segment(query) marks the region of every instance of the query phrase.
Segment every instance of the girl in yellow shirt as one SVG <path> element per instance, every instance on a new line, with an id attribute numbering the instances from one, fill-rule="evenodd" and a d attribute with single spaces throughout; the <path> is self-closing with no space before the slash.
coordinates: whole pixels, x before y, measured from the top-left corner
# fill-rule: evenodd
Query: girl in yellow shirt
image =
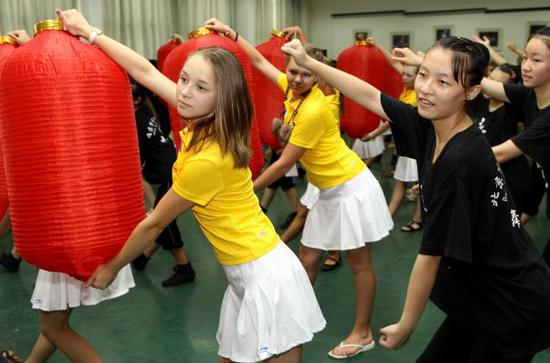
<path id="1" fill-rule="evenodd" d="M 204 26 L 237 40 L 249 56 L 253 65 L 284 92 L 288 92 L 285 104 L 286 110 L 284 122 L 293 128 L 290 138 L 278 161 L 265 170 L 254 182 L 254 190 L 260 190 L 287 172 L 293 164 L 299 160 L 306 170 L 309 182 L 320 189 L 319 200 L 313 204 L 307 217 L 300 248 L 300 259 L 313 283 L 318 275 L 320 258 L 325 250 L 341 250 L 346 252 L 348 262 L 354 275 L 357 302 L 355 323 L 349 335 L 337 346 L 328 353 L 331 357 L 339 359 L 347 358 L 372 349 L 375 345 L 370 327 L 370 320 L 375 294 L 376 279 L 370 256 L 370 243 L 386 237 L 393 226 L 383 193 L 378 182 L 357 155 L 349 149 L 340 136 L 339 120 L 328 103 L 324 94 L 316 85 L 317 76 L 308 70 L 298 66 L 291 59 L 287 64 L 286 74 L 281 72 L 264 58 L 255 48 L 226 25 L 215 19 L 209 19 Z"/>
<path id="2" fill-rule="evenodd" d="M 229 281 L 222 305 L 217 337 L 221 362 L 254 362 L 258 361 L 281 362 L 301 362 L 302 344 L 311 340 L 314 333 L 324 329 L 325 322 L 306 273 L 294 254 L 280 239 L 269 220 L 262 212 L 253 190 L 248 161 L 250 154 L 249 140 L 252 110 L 251 101 L 243 71 L 237 59 L 227 50 L 217 47 L 203 48 L 189 56 L 182 69 L 179 81 L 175 84 L 163 75 L 145 59 L 128 48 L 104 35 L 98 35 L 93 43 L 110 56 L 136 80 L 169 102 L 187 122 L 188 127 L 181 132 L 182 146 L 173 168 L 173 187 L 168 191 L 149 216 L 137 226 L 118 255 L 107 264 L 99 267 L 87 283 L 93 287 L 102 288 L 109 286 L 122 266 L 133 260 L 146 247 L 156 239 L 161 231 L 176 217 L 191 209 L 206 237 L 212 245 Z M 58 13 L 68 31 L 75 35 L 88 38 L 93 30 L 81 14 L 74 10 Z"/>

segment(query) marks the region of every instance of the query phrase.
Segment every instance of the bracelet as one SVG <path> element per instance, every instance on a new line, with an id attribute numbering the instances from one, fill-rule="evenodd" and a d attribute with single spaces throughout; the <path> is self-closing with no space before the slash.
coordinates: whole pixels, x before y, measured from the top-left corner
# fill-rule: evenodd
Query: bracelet
<path id="1" fill-rule="evenodd" d="M 92 28 L 92 30 L 88 38 L 88 42 L 89 40 L 90 44 L 93 44 L 95 40 L 99 35 L 103 34 L 103 31 L 97 28 Z"/>
<path id="2" fill-rule="evenodd" d="M 236 30 L 235 33 L 236 35 L 234 40 L 236 43 L 239 37 L 239 34 Z"/>

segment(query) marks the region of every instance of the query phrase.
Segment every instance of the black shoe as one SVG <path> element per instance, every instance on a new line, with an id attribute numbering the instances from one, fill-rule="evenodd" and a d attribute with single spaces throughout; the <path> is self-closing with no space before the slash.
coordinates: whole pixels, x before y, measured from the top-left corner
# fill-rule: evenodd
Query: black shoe
<path id="1" fill-rule="evenodd" d="M 190 263 L 183 265 L 177 265 L 173 268 L 174 274 L 170 277 L 160 283 L 165 287 L 174 286 L 182 284 L 193 281 L 196 275 L 194 270 Z"/>
<path id="2" fill-rule="evenodd" d="M 289 227 L 289 226 L 292 222 L 296 216 L 297 214 L 297 212 L 292 212 L 294 213 L 289 214 L 284 222 L 280 224 L 280 228 L 283 229 L 285 229 Z"/>
<path id="3" fill-rule="evenodd" d="M 14 257 L 11 253 L 5 254 L 7 253 L 3 253 L 0 257 L 0 265 L 4 267 L 8 272 L 17 273 L 18 271 L 21 260 L 21 258 L 18 259 Z"/>
<path id="4" fill-rule="evenodd" d="M 149 260 L 149 257 L 146 256 L 142 253 L 132 261 L 132 265 L 136 271 L 142 271 L 145 269 L 146 265 Z"/>

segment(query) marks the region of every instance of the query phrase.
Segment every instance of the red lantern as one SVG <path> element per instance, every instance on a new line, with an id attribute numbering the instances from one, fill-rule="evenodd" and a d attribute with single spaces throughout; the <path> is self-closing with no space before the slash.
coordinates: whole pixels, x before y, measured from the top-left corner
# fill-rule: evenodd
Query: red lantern
<path id="1" fill-rule="evenodd" d="M 382 91 L 390 94 L 395 97 L 398 97 L 403 88 L 401 77 L 398 73 L 385 58 L 381 51 L 364 41 L 356 41 L 353 47 L 348 48 L 341 52 L 337 59 L 337 68 L 343 71 L 351 74 L 371 84 Z M 379 124 L 380 117 L 348 98 L 344 96 L 344 112 L 341 118 L 341 128 L 352 137 L 358 138 L 377 128 Z"/>
<path id="2" fill-rule="evenodd" d="M 254 89 L 252 78 L 252 67 L 249 59 L 246 53 L 237 43 L 210 30 L 205 28 L 200 28 L 189 34 L 189 41 L 181 44 L 170 53 L 164 63 L 164 74 L 173 81 L 177 82 L 179 78 L 181 70 L 189 54 L 203 47 L 218 46 L 226 49 L 234 55 L 239 61 L 242 67 L 250 90 Z M 252 154 L 249 163 L 253 179 L 257 177 L 262 170 L 264 162 L 262 149 L 256 116 L 254 115 L 252 120 L 251 131 L 251 146 Z M 173 107 L 169 107 L 170 118 L 174 139 L 179 150 L 181 142 L 179 136 L 179 132 L 183 127 L 184 120 L 177 114 L 177 110 Z M 254 104 L 254 93 L 251 91 L 252 100 Z"/>
<path id="3" fill-rule="evenodd" d="M 4 216 L 7 210 L 8 206 L 8 196 L 5 172 L 4 160 L 3 143 L 3 137 L 0 132 L 0 219 Z M 17 47 L 15 40 L 11 36 L 5 35 L 0 35 L 0 76 L 5 63 L 15 50 Z M 4 121 L 0 119 L 0 124 Z M 0 87 L 2 87 L 2 83 L 0 83 Z"/>
<path id="4" fill-rule="evenodd" d="M 261 73 L 257 69 L 253 68 L 255 98 L 256 104 L 255 110 L 261 139 L 262 143 L 269 146 L 272 150 L 279 150 L 281 146 L 272 131 L 272 121 L 274 117 L 279 117 L 283 106 L 284 98 L 284 93 Z M 271 39 L 257 46 L 256 49 L 272 64 L 282 72 L 285 72 L 286 66 L 286 58 L 280 48 L 287 42 L 284 38 L 284 33 L 273 30 Z"/>
<path id="5" fill-rule="evenodd" d="M 124 71 L 99 49 L 83 42 L 63 31 L 61 21 L 49 20 L 36 24 L 36 37 L 20 48 L 9 58 L 2 74 L 0 96 L 1 128 L 5 142 L 5 157 L 11 217 L 15 247 L 25 260 L 44 270 L 66 273 L 80 279 L 87 279 L 98 265 L 105 263 L 117 254 L 135 226 L 145 217 L 132 97 L 128 79 Z"/>
<path id="6" fill-rule="evenodd" d="M 166 58 L 171 51 L 175 49 L 178 45 L 182 43 L 181 39 L 179 37 L 173 36 L 172 36 L 171 40 L 168 42 L 162 45 L 157 51 L 157 69 L 163 72 L 163 66 Z"/>

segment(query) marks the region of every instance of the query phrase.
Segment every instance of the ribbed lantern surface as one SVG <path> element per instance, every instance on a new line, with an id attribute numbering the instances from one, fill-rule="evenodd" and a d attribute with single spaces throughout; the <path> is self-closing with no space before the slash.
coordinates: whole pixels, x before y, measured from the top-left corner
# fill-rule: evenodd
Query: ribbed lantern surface
<path id="1" fill-rule="evenodd" d="M 6 179 L 5 172 L 3 145 L 3 137 L 0 131 L 0 219 L 4 216 L 7 210 L 8 206 L 8 195 Z M 0 35 L 0 75 L 3 69 L 6 62 L 13 53 L 16 50 L 17 46 L 14 39 L 7 35 Z M 4 84 L 1 83 L 0 82 L 0 90 Z M 0 118 L 0 123 L 4 123 L 1 117 Z"/>
<path id="2" fill-rule="evenodd" d="M 274 117 L 279 117 L 283 106 L 284 98 L 284 93 L 260 72 L 253 67 L 255 101 L 256 107 L 255 109 L 261 140 L 263 144 L 267 145 L 274 150 L 279 150 L 281 146 L 272 131 L 272 122 Z M 256 48 L 267 60 L 282 72 L 285 72 L 286 66 L 286 59 L 284 53 L 282 53 L 281 48 L 286 42 L 283 33 L 273 30 L 271 38 L 267 41 L 258 45 Z"/>
<path id="3" fill-rule="evenodd" d="M 388 93 L 394 97 L 398 97 L 403 88 L 401 77 L 391 65 L 387 61 L 381 51 L 363 41 L 358 41 L 353 46 L 342 51 L 337 59 L 337 68 L 353 75 L 371 84 L 383 92 Z M 379 124 L 380 117 L 348 98 L 344 96 L 344 110 L 341 120 L 341 126 L 342 130 L 354 138 L 358 138 L 377 128 Z"/>
<path id="4" fill-rule="evenodd" d="M 181 44 L 181 41 L 175 38 L 173 39 L 172 39 L 168 42 L 162 45 L 157 51 L 157 67 L 162 73 L 163 71 L 163 66 L 167 56 L 173 50 L 180 44 Z"/>
<path id="5" fill-rule="evenodd" d="M 251 63 L 245 51 L 235 42 L 219 35 L 205 28 L 200 28 L 189 34 L 189 41 L 183 43 L 169 53 L 164 63 L 163 73 L 174 82 L 178 81 L 182 67 L 190 54 L 200 48 L 216 46 L 224 48 L 233 54 L 239 61 L 243 69 L 253 102 L 255 98 Z M 255 113 L 252 120 L 250 140 L 252 153 L 249 163 L 253 179 L 257 177 L 263 168 L 264 161 L 257 120 Z M 177 114 L 177 110 L 173 107 L 169 107 L 170 120 L 176 145 L 179 149 L 181 143 L 179 132 L 183 127 L 184 120 Z"/>
<path id="6" fill-rule="evenodd" d="M 67 273 L 80 279 L 87 279 L 99 265 L 111 259 L 121 248 L 138 222 L 144 218 L 144 205 L 142 195 L 140 167 L 131 92 L 127 76 L 108 56 L 94 46 L 84 43 L 62 30 L 39 30 L 44 29 L 59 29 L 60 21 L 39 22 L 36 37 L 18 49 L 7 61 L 1 76 L 0 107 L 3 122 L 1 126 L 5 141 L 5 157 L 12 224 L 15 246 L 24 259 L 42 269 Z"/>

